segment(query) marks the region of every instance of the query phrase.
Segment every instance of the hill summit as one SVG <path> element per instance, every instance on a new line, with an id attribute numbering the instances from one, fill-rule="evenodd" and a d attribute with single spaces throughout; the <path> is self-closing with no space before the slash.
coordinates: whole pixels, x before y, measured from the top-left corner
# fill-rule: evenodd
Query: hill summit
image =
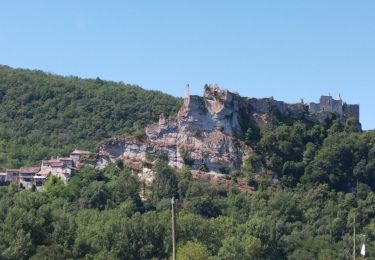
<path id="1" fill-rule="evenodd" d="M 237 93 L 222 89 L 216 85 L 205 85 L 203 96 L 190 95 L 188 86 L 186 87 L 184 100 L 175 120 L 168 119 L 161 113 L 158 123 L 147 126 L 143 138 L 129 137 L 117 137 L 109 140 L 102 145 L 100 151 L 101 158 L 100 164 L 115 160 L 119 158 L 139 171 L 143 171 L 156 153 L 164 152 L 168 159 L 170 165 L 176 168 L 180 168 L 187 163 L 194 170 L 212 171 L 218 173 L 228 172 L 240 169 L 246 157 L 253 153 L 251 143 L 259 138 L 259 133 L 261 128 L 271 129 L 281 123 L 301 121 L 307 124 L 315 124 L 336 118 L 343 122 L 351 118 L 359 121 L 359 105 L 347 105 L 341 99 L 336 100 L 329 96 L 323 96 L 319 104 L 313 103 L 306 104 L 302 101 L 295 104 L 290 104 L 270 98 L 259 99 L 255 98 L 242 97 Z"/>

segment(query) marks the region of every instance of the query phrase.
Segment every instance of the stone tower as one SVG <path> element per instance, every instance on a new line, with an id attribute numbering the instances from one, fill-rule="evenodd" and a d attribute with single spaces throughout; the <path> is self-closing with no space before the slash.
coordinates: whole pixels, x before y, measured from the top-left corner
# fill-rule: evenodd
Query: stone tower
<path id="1" fill-rule="evenodd" d="M 185 99 L 190 97 L 190 93 L 189 84 L 187 84 L 185 90 Z"/>
<path id="2" fill-rule="evenodd" d="M 185 90 L 184 105 L 185 108 L 187 109 L 190 103 L 190 91 L 189 84 L 187 84 Z"/>

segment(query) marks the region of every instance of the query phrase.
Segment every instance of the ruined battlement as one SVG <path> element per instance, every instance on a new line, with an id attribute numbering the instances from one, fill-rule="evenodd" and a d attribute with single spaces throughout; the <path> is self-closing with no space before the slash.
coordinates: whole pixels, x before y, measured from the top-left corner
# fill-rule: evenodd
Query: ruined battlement
<path id="1" fill-rule="evenodd" d="M 321 96 L 320 101 L 319 103 L 309 103 L 308 106 L 308 111 L 312 114 L 327 112 L 335 113 L 339 115 L 341 120 L 345 121 L 347 118 L 352 117 L 359 121 L 359 105 L 357 104 L 348 104 L 341 99 L 340 95 L 338 99 L 334 99 L 332 96 L 328 95 L 330 96 Z"/>
<path id="2" fill-rule="evenodd" d="M 254 98 L 242 97 L 236 93 L 221 89 L 216 85 L 205 85 L 203 96 L 190 95 L 189 86 L 187 85 L 183 104 L 178 113 L 176 119 L 168 119 L 162 114 L 159 118 L 159 122 L 146 127 L 145 132 L 146 136 L 141 140 L 134 138 L 111 139 L 102 145 L 100 153 L 102 157 L 97 164 L 99 168 L 110 161 L 114 161 L 120 158 L 134 169 L 142 174 L 152 171 L 148 168 L 152 159 L 149 155 L 155 154 L 159 151 L 164 151 L 168 157 L 169 163 L 171 167 L 182 168 L 188 159 L 193 170 L 205 169 L 216 173 L 227 171 L 240 170 L 244 160 L 253 152 L 252 147 L 245 143 L 243 138 L 249 129 L 254 130 L 262 126 L 272 128 L 286 121 L 295 120 L 311 123 L 316 123 L 335 118 L 335 114 L 340 115 L 340 119 L 344 121 L 351 115 L 359 120 L 359 106 L 347 104 L 340 99 L 336 100 L 329 96 L 322 96 L 319 103 L 304 104 L 303 100 L 299 103 L 291 104 L 271 98 Z"/>
<path id="3" fill-rule="evenodd" d="M 359 122 L 359 105 L 345 103 L 339 95 L 339 99 L 334 99 L 331 95 L 325 96 L 321 96 L 319 103 L 312 103 L 305 104 L 303 100 L 299 103 L 291 104 L 282 101 L 278 101 L 273 98 L 252 98 L 242 97 L 238 94 L 222 89 L 216 85 L 205 85 L 203 96 L 194 96 L 186 95 L 184 104 L 180 111 L 179 115 L 179 119 L 188 118 L 191 120 L 181 120 L 188 123 L 189 128 L 194 125 L 202 130 L 209 131 L 220 128 L 227 134 L 240 136 L 244 133 L 241 127 L 239 115 L 247 117 L 253 119 L 260 124 L 268 124 L 270 121 L 266 119 L 272 113 L 277 116 L 299 120 L 305 120 L 316 123 L 321 122 L 327 119 L 333 118 L 334 114 L 338 115 L 339 119 L 345 122 L 348 118 L 353 117 Z M 190 94 L 187 90 L 186 94 Z"/>

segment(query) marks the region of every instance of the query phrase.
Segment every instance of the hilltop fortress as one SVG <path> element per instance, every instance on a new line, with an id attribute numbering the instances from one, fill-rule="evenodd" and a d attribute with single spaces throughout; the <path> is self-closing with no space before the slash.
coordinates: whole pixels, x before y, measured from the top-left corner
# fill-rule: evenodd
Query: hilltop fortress
<path id="1" fill-rule="evenodd" d="M 244 137 L 247 132 L 262 127 L 272 128 L 283 122 L 300 121 L 313 124 L 337 118 L 345 122 L 350 116 L 359 121 L 359 105 L 347 105 L 340 99 L 336 100 L 329 96 L 323 96 L 319 104 L 313 103 L 306 104 L 302 101 L 295 104 L 290 104 L 270 98 L 262 98 L 262 99 L 243 97 L 236 93 L 221 89 L 216 85 L 205 85 L 203 96 L 190 95 L 188 86 L 186 87 L 184 100 L 176 119 L 169 119 L 160 114 L 159 123 L 147 126 L 145 130 L 145 137 L 141 139 L 133 137 L 119 137 L 109 140 L 103 144 L 100 150 L 100 159 L 97 166 L 102 168 L 110 161 L 121 159 L 125 164 L 133 167 L 136 171 L 146 173 L 151 171 L 149 167 L 153 161 L 154 155 L 163 151 L 168 158 L 170 166 L 180 168 L 185 164 L 189 164 L 193 170 L 204 170 L 218 173 L 231 171 L 240 169 L 245 158 L 253 153 L 252 147 L 245 143 Z"/>
<path id="2" fill-rule="evenodd" d="M 309 103 L 308 107 L 308 111 L 311 113 L 318 113 L 326 111 L 327 112 L 335 113 L 339 115 L 341 120 L 343 121 L 348 118 L 351 117 L 355 118 L 359 123 L 359 105 L 357 104 L 348 104 L 342 100 L 341 96 L 340 94 L 338 99 L 333 99 L 330 95 L 328 96 L 321 96 L 320 101 L 320 103 Z"/>
<path id="3" fill-rule="evenodd" d="M 186 128 L 198 128 L 205 131 L 211 131 L 214 129 L 220 129 L 224 132 L 230 135 L 242 136 L 247 127 L 244 121 L 254 121 L 259 125 L 272 125 L 273 118 L 288 118 L 294 120 L 300 120 L 318 123 L 336 117 L 345 122 L 348 118 L 353 117 L 359 124 L 359 105 L 353 105 L 342 102 L 341 95 L 337 101 L 330 96 L 322 96 L 319 103 L 305 103 L 302 99 L 300 103 L 290 104 L 282 101 L 278 101 L 273 98 L 260 98 L 262 99 L 242 97 L 237 93 L 233 93 L 227 90 L 222 90 L 216 85 L 206 85 L 204 88 L 204 93 L 202 97 L 189 94 L 189 86 L 186 86 L 184 102 L 178 116 L 181 125 Z"/>

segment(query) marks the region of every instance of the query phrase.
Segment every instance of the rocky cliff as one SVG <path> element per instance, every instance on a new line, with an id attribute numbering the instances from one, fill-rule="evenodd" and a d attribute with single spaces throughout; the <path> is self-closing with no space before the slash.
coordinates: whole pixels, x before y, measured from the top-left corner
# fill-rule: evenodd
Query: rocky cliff
<path id="1" fill-rule="evenodd" d="M 168 158 L 169 164 L 176 168 L 180 168 L 185 164 L 191 165 L 193 169 L 217 172 L 228 172 L 240 169 L 245 158 L 252 153 L 252 148 L 244 142 L 246 133 L 253 132 L 261 127 L 270 127 L 285 120 L 300 120 L 312 123 L 320 122 L 333 117 L 335 114 L 326 111 L 310 113 L 308 105 L 302 103 L 290 104 L 269 98 L 258 99 L 242 97 L 227 90 L 223 90 L 215 85 L 209 86 L 205 85 L 203 96 L 191 96 L 187 87 L 183 104 L 175 120 L 170 120 L 161 115 L 158 124 L 148 126 L 145 130 L 145 136 L 140 139 L 133 137 L 120 137 L 109 140 L 102 145 L 100 151 L 100 159 L 97 165 L 104 165 L 111 160 L 122 159 L 128 165 L 140 172 L 148 173 L 156 154 L 163 152 Z"/>

